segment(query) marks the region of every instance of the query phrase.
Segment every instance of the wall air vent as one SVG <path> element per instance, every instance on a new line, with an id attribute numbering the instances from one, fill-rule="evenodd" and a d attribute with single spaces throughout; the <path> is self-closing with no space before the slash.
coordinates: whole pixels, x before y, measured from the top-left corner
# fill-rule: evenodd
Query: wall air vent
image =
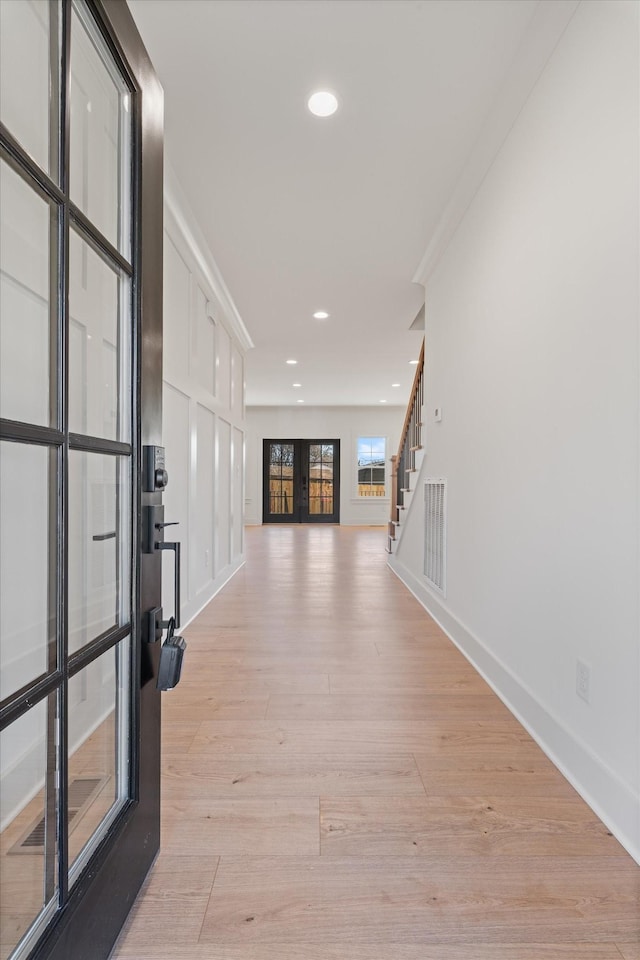
<path id="1" fill-rule="evenodd" d="M 424 574 L 430 585 L 444 596 L 446 587 L 446 479 L 426 478 L 424 490 L 425 511 L 424 564 Z"/>

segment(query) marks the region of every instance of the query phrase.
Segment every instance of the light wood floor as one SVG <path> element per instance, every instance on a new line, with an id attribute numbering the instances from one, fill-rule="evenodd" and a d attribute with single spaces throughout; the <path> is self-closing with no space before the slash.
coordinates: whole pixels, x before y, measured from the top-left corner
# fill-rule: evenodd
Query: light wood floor
<path id="1" fill-rule="evenodd" d="M 162 851 L 114 951 L 114 960 L 636 960 L 640 955 L 640 870 L 388 568 L 381 528 L 267 526 L 247 530 L 247 565 L 184 633 L 189 642 L 181 685 L 163 698 L 163 800 Z"/>

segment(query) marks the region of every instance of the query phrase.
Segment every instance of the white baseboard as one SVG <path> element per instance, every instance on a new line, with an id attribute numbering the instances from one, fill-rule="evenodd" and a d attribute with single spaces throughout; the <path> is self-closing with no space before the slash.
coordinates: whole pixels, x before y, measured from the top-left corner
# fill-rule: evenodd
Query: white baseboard
<path id="1" fill-rule="evenodd" d="M 244 565 L 246 561 L 243 555 L 227 566 L 215 580 L 211 581 L 209 585 L 197 594 L 193 602 L 187 605 L 186 610 L 181 610 L 181 622 L 179 630 L 185 629 L 202 611 Z"/>
<path id="2" fill-rule="evenodd" d="M 389 566 L 491 687 L 559 770 L 633 858 L 640 864 L 640 796 L 599 758 L 535 697 L 533 693 L 448 610 L 447 606 L 396 557 L 392 555 L 388 561 Z"/>

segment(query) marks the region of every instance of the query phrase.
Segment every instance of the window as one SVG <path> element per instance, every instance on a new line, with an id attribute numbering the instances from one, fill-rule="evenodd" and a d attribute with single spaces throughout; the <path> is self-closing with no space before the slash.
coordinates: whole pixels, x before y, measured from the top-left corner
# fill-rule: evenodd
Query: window
<path id="1" fill-rule="evenodd" d="M 358 497 L 384 497 L 386 492 L 385 488 L 386 470 L 386 437 L 359 437 L 357 443 L 357 473 Z"/>

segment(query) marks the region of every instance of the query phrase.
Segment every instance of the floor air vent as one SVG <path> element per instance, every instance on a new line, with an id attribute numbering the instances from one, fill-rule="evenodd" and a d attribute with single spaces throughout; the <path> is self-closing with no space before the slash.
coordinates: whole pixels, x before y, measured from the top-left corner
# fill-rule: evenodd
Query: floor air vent
<path id="1" fill-rule="evenodd" d="M 431 586 L 444 595 L 446 584 L 445 578 L 446 568 L 446 480 L 428 478 L 425 482 L 424 492 L 425 508 L 424 557 L 424 575 Z"/>
<path id="2" fill-rule="evenodd" d="M 91 805 L 108 781 L 110 777 L 80 777 L 70 781 L 68 794 L 69 806 L 68 817 L 70 832 Z M 43 854 L 45 842 L 45 816 L 41 815 L 31 824 L 19 840 L 12 846 L 8 852 L 14 854 Z"/>

